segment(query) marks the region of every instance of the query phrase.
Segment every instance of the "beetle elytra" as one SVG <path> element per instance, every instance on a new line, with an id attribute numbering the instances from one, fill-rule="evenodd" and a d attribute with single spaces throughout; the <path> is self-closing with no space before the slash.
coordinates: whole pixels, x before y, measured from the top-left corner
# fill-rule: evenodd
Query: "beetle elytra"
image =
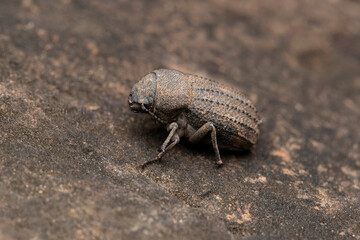
<path id="1" fill-rule="evenodd" d="M 209 133 L 212 146 L 215 153 L 216 163 L 219 166 L 223 164 L 219 152 L 219 148 L 234 150 L 244 150 L 249 149 L 256 143 L 259 133 L 259 125 L 261 121 L 256 109 L 249 99 L 242 94 L 228 87 L 206 78 L 190 74 L 186 74 L 176 70 L 158 69 L 148 74 L 135 84 L 130 93 L 128 100 L 129 105 L 132 111 L 137 112 L 143 112 L 151 115 L 158 121 L 165 125 L 169 133 L 166 139 L 160 148 L 156 158 L 141 164 L 142 168 L 148 164 L 158 161 L 163 157 L 163 155 L 179 143 L 181 137 L 188 138 L 189 143 L 196 143 L 205 138 Z"/>

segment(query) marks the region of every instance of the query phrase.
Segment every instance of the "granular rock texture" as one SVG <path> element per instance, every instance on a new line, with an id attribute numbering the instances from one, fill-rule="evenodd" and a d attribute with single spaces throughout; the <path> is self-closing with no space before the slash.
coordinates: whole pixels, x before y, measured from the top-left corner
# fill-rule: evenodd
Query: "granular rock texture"
<path id="1" fill-rule="evenodd" d="M 264 0 L 246 1 L 212 0 L 207 1 L 71 0 L 52 1 L 42 0 L 1 0 L 0 5 L 0 239 L 270 239 L 306 238 L 311 239 L 360 239 L 360 2 L 353 0 Z M 154 156 L 168 133 L 147 115 L 134 114 L 128 109 L 127 97 L 133 84 L 150 71 L 157 68 L 168 68 L 205 76 L 242 90 L 257 107 L 263 121 L 257 146 L 250 154 L 221 151 L 224 167 L 215 169 L 212 146 L 196 147 L 182 142 L 159 163 L 149 166 L 142 172 L 137 168 L 140 163 Z"/>

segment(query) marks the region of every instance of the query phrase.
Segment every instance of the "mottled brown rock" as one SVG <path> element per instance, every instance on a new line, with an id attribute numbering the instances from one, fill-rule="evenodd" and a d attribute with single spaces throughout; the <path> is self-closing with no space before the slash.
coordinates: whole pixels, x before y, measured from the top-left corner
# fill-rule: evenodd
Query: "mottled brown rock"
<path id="1" fill-rule="evenodd" d="M 64 0 L 55 2 L 43 0 L 1 0 L 0 5 L 0 239 L 212 239 L 271 238 L 343 239 L 360 238 L 360 127 L 360 47 L 360 5 L 358 1 L 324 1 L 266 0 L 246 1 L 215 0 L 205 1 L 126 1 Z M 263 120 L 258 145 L 251 154 L 242 155 L 232 152 L 221 152 L 224 165 L 221 169 L 214 169 L 212 149 L 205 146 L 200 148 L 182 143 L 159 164 L 153 164 L 142 172 L 137 169 L 138 164 L 153 156 L 167 133 L 150 118 L 139 118 L 128 109 L 127 97 L 131 87 L 145 74 L 156 68 L 175 69 L 211 78 L 243 90 L 257 108 Z"/>

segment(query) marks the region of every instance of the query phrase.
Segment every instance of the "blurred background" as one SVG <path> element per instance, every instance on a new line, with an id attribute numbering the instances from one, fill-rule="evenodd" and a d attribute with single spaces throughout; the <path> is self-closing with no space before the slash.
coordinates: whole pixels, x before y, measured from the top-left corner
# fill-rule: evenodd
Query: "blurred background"
<path id="1" fill-rule="evenodd" d="M 246 1 L 224 0 L 190 1 L 58 0 L 0 0 L 0 239 L 163 239 L 318 238 L 360 238 L 360 126 L 360 2 L 356 0 L 260 0 Z M 258 144 L 251 154 L 241 155 L 231 152 L 222 153 L 225 166 L 215 170 L 212 150 L 191 146 L 184 141 L 158 164 L 151 165 L 144 172 L 138 171 L 138 164 L 155 155 L 166 134 L 163 128 L 153 122 L 150 116 L 135 114 L 128 109 L 127 97 L 132 86 L 146 74 L 156 68 L 169 68 L 200 75 L 228 84 L 243 91 L 254 103 L 264 121 Z"/>

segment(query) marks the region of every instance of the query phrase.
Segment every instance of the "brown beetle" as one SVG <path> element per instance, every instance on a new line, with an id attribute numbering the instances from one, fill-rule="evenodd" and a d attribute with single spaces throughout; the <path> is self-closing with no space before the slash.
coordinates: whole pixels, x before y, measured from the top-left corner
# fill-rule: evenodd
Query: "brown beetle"
<path id="1" fill-rule="evenodd" d="M 160 122 L 166 125 L 166 129 L 170 132 L 168 136 L 162 145 L 156 158 L 145 162 L 141 166 L 143 167 L 148 164 L 160 160 L 166 152 L 175 146 L 179 142 L 181 137 L 187 137 L 190 143 L 196 143 L 201 140 L 210 132 L 211 138 L 211 143 L 215 152 L 216 158 L 216 164 L 219 166 L 223 164 L 219 152 L 219 147 L 224 149 L 235 150 L 245 150 L 250 148 L 256 143 L 259 132 L 259 125 L 261 121 L 253 104 L 242 94 L 237 92 L 230 88 L 203 77 L 183 73 L 177 70 L 159 69 L 152 72 L 143 77 L 132 89 L 129 96 L 128 101 L 130 108 L 135 112 L 143 112 L 148 113 Z"/>

